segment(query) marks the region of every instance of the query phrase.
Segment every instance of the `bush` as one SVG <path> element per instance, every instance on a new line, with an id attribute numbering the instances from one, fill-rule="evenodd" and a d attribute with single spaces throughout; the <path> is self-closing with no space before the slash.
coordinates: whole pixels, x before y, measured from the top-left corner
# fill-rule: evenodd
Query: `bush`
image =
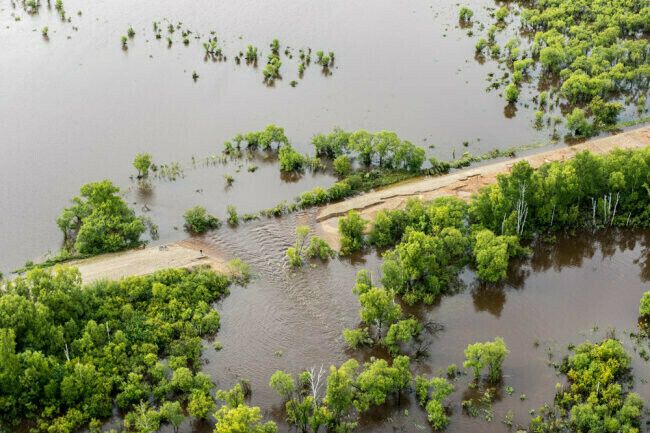
<path id="1" fill-rule="evenodd" d="M 237 211 L 234 205 L 228 205 L 226 211 L 228 216 L 227 219 L 228 223 L 232 225 L 237 225 L 239 221 L 239 219 Z"/>
<path id="2" fill-rule="evenodd" d="M 280 148 L 279 153 L 279 163 L 281 170 L 288 171 L 296 171 L 302 169 L 305 162 L 305 157 L 293 149 L 293 147 L 287 145 Z"/>
<path id="3" fill-rule="evenodd" d="M 467 21 L 471 20 L 474 11 L 464 6 L 460 8 L 459 15 L 459 19 L 462 20 Z"/>
<path id="4" fill-rule="evenodd" d="M 639 313 L 643 316 L 647 318 L 650 318 L 650 291 L 647 291 L 642 297 L 639 309 Z"/>
<path id="5" fill-rule="evenodd" d="M 512 103 L 516 102 L 518 99 L 519 94 L 516 86 L 513 82 L 506 88 L 505 93 L 505 98 L 507 102 Z"/>
<path id="6" fill-rule="evenodd" d="M 341 237 L 340 241 L 341 245 L 341 255 L 347 255 L 354 251 L 362 249 L 365 245 L 365 242 L 363 232 L 368 222 L 362 218 L 358 212 L 350 210 L 345 218 L 340 218 L 338 222 L 338 230 Z"/>
<path id="7" fill-rule="evenodd" d="M 65 236 L 63 241 L 67 244 L 75 238 L 74 249 L 83 254 L 94 254 L 117 251 L 138 246 L 142 244 L 140 237 L 146 230 L 143 223 L 127 205 L 119 195 L 119 188 L 115 186 L 108 180 L 86 184 L 80 190 L 80 197 L 73 198 L 74 206 L 64 209 L 61 216 L 57 218 L 57 224 Z"/>
<path id="8" fill-rule="evenodd" d="M 337 173 L 342 176 L 346 176 L 350 173 L 351 165 L 350 158 L 346 155 L 339 155 L 334 161 L 334 168 Z"/>
<path id="9" fill-rule="evenodd" d="M 323 260 L 336 257 L 336 252 L 329 246 L 325 240 L 317 236 L 313 236 L 310 240 L 310 245 L 306 252 L 307 256 L 311 258 L 319 256 Z"/>
<path id="10" fill-rule="evenodd" d="M 566 118 L 566 124 L 568 129 L 573 132 L 576 136 L 583 137 L 587 137 L 591 135 L 593 130 L 591 125 L 589 121 L 585 118 L 585 112 L 581 109 L 576 107 Z"/>
<path id="11" fill-rule="evenodd" d="M 220 220 L 212 215 L 208 214 L 205 208 L 198 205 L 186 211 L 183 215 L 185 222 L 185 227 L 190 230 L 196 233 L 202 233 L 208 230 L 218 228 L 221 226 Z"/>
<path id="12" fill-rule="evenodd" d="M 336 200 L 347 197 L 351 194 L 352 190 L 351 186 L 345 181 L 341 181 L 343 182 L 338 182 L 332 185 L 327 191 L 328 197 L 329 195 L 330 200 Z"/>

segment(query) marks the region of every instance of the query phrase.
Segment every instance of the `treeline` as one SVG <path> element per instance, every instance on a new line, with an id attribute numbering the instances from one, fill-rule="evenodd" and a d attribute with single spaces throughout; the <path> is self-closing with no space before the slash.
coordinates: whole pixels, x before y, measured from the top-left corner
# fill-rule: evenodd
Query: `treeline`
<path id="1" fill-rule="evenodd" d="M 467 204 L 455 198 L 439 198 L 428 204 L 415 199 L 409 200 L 405 209 L 383 210 L 377 214 L 367 238 L 362 234 L 366 224 L 354 210 L 345 218 L 338 220 L 343 255 L 362 248 L 369 243 L 381 248 L 395 247 L 384 254 L 385 262 L 382 267 L 384 285 L 400 294 L 409 304 L 421 300 L 432 302 L 434 297 L 445 289 L 451 277 L 468 259 L 474 262 L 479 278 L 489 281 L 497 281 L 505 278 L 509 257 L 526 252 L 518 242 L 549 231 L 616 226 L 621 227 L 647 227 L 650 223 L 648 208 L 650 201 L 650 148 L 636 150 L 617 150 L 602 156 L 581 151 L 570 161 L 545 163 L 535 171 L 526 160 L 513 165 L 510 174 L 499 174 L 497 183 L 485 187 Z"/>
<path id="2" fill-rule="evenodd" d="M 220 326 L 220 315 L 211 305 L 227 293 L 232 280 L 209 270 L 166 269 L 150 276 L 130 277 L 117 281 L 101 280 L 82 287 L 80 273 L 76 268 L 58 267 L 54 272 L 37 269 L 6 283 L 0 294 L 0 423 L 8 428 L 31 420 L 38 430 L 54 433 L 73 432 L 88 424 L 92 431 L 99 431 L 102 419 L 111 415 L 116 406 L 128 412 L 124 424 L 129 431 L 146 431 L 140 428 L 145 423 L 155 430 L 160 423 L 168 422 L 177 426 L 184 418 L 181 404 L 187 404 L 188 414 L 198 418 L 206 418 L 214 413 L 215 405 L 211 392 L 214 386 L 208 375 L 199 372 L 203 336 L 216 334 Z"/>

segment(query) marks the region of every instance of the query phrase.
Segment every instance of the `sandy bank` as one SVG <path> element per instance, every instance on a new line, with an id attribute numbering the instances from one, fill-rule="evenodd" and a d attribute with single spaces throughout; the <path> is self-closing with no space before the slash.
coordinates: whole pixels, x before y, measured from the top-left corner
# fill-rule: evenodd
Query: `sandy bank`
<path id="1" fill-rule="evenodd" d="M 212 269 L 223 272 L 227 272 L 227 262 L 204 251 L 203 255 L 199 252 L 199 248 L 194 246 L 190 241 L 171 244 L 168 244 L 167 248 L 152 247 L 102 255 L 87 259 L 72 261 L 66 265 L 78 267 L 81 273 L 83 282 L 88 283 L 100 279 L 118 279 L 131 275 L 148 275 L 162 269 L 182 267 L 189 268 L 208 264 Z"/>
<path id="2" fill-rule="evenodd" d="M 409 182 L 360 195 L 350 199 L 323 207 L 318 213 L 317 220 L 320 224 L 317 232 L 327 240 L 333 248 L 339 249 L 338 218 L 351 210 L 358 210 L 365 219 L 372 220 L 381 209 L 397 209 L 405 206 L 407 200 L 412 197 L 428 200 L 443 196 L 454 196 L 467 201 L 482 187 L 496 182 L 497 174 L 508 173 L 513 164 L 526 159 L 535 169 L 546 162 L 559 161 L 570 159 L 578 152 L 588 150 L 593 153 L 607 153 L 616 148 L 625 149 L 637 149 L 650 145 L 650 126 L 645 126 L 640 128 L 607 137 L 590 140 L 574 146 L 562 148 L 473 168 L 464 169 L 447 175 L 422 178 Z"/>

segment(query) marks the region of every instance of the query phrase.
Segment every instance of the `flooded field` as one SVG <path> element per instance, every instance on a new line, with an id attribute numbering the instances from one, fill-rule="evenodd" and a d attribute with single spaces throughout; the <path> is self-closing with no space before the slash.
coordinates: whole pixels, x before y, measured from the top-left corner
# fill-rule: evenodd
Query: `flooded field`
<path id="1" fill-rule="evenodd" d="M 176 2 L 166 0 L 151 2 L 65 0 L 65 21 L 57 1 L 39 3 L 38 13 L 28 13 L 27 2 L 0 2 L 0 131 L 0 204 L 0 269 L 6 277 L 13 270 L 57 253 L 64 241 L 55 221 L 83 184 L 108 179 L 120 188 L 126 204 L 158 225 L 159 239 L 147 239 L 153 246 L 184 240 L 200 251 L 198 258 L 240 259 L 249 264 L 255 278 L 245 287 L 233 286 L 230 294 L 213 306 L 220 313 L 220 328 L 215 337 L 203 341 L 202 369 L 221 390 L 230 389 L 241 379 L 249 379 L 253 394 L 249 401 L 283 432 L 299 431 L 287 422 L 284 401 L 268 384 L 277 369 L 296 375 L 305 369 L 338 366 L 352 358 L 362 362 L 391 356 L 379 346 L 350 350 L 341 332 L 360 326 L 358 297 L 351 292 L 357 273 L 364 268 L 381 279 L 382 252 L 373 248 L 327 261 L 311 259 L 312 266 L 291 267 L 286 256 L 298 226 L 307 225 L 320 237 L 316 208 L 224 227 L 192 236 L 184 228 L 183 212 L 199 204 L 224 221 L 227 207 L 234 204 L 240 216 L 276 206 L 318 186 L 328 188 L 338 181 L 329 159 L 323 171 L 281 172 L 277 153 L 257 149 L 239 158 L 222 157 L 223 145 L 237 134 L 261 130 L 270 123 L 282 127 L 297 152 L 313 154 L 312 136 L 334 130 L 393 131 L 441 161 L 519 147 L 518 155 L 577 143 L 562 118 L 571 108 L 553 100 L 544 109 L 545 122 L 535 128 L 538 95 L 550 88 L 538 64 L 530 72 L 531 80 L 521 83 L 517 103 L 506 103 L 503 87 L 491 90 L 492 76 L 505 81 L 506 67 L 493 57 L 476 54 L 475 45 L 504 3 L 487 0 L 470 0 L 462 4 L 474 10 L 472 22 L 459 22 L 459 3 L 399 0 L 307 2 L 239 0 Z M 532 241 L 530 257 L 511 259 L 505 282 L 484 284 L 467 265 L 453 282 L 453 289 L 430 305 L 401 306 L 424 325 L 423 340 L 406 345 L 413 375 L 442 376 L 450 364 L 462 365 L 468 344 L 503 337 L 509 350 L 492 404 L 478 405 L 476 415 L 462 405 L 464 400 L 478 400 L 491 385 L 481 380 L 475 389 L 470 375 L 459 375 L 445 404 L 450 421 L 446 432 L 499 432 L 528 428 L 533 411 L 553 402 L 557 384 L 567 380 L 551 363 L 561 363 L 570 346 L 615 335 L 632 356 L 633 389 L 646 403 L 650 398 L 648 364 L 638 352 L 649 347 L 636 346 L 628 334 L 638 330 L 639 303 L 650 281 L 650 230 L 607 229 L 558 235 L 552 242 Z M 356 432 L 434 431 L 412 388 L 361 414 Z M 627 91 L 616 100 L 624 104 L 617 121 L 626 123 L 643 117 L 648 82 L 644 88 Z M 132 162 L 137 153 L 150 153 L 158 166 L 174 164 L 179 170 L 172 176 L 151 175 L 147 182 L 138 181 Z M 517 29 L 521 6 L 512 4 L 506 27 L 495 36 L 503 47 L 514 35 L 522 38 L 522 49 L 530 48 L 532 35 Z M 281 73 L 274 81 L 262 75 L 271 41 L 280 40 Z M 181 433 L 209 433 L 216 428 L 212 416 L 206 422 L 190 416 L 180 427 Z M 301 54 L 320 51 L 336 53 L 328 67 L 313 63 L 300 73 Z M 611 184 L 608 203 L 626 193 L 624 175 L 618 172 L 602 183 Z M 115 408 L 103 429 L 120 429 L 126 413 Z M 259 49 L 260 62 L 247 62 L 240 57 L 250 44 Z M 216 36 L 221 55 L 207 55 L 202 43 Z M 586 197 L 577 199 L 576 214 L 585 209 Z M 510 427 L 503 423 L 510 410 L 515 414 Z M 174 427 L 165 423 L 159 431 L 173 433 Z M 614 214 L 602 223 L 615 226 Z M 593 223 L 596 227 L 596 202 L 593 198 Z M 632 193 L 644 182 L 635 178 Z M 518 205 L 525 204 L 526 183 Z M 460 248 L 469 257 L 470 246 Z"/>
<path id="2" fill-rule="evenodd" d="M 282 126 L 297 151 L 313 153 L 310 137 L 338 126 L 348 130 L 390 130 L 426 149 L 427 154 L 446 161 L 467 151 L 477 155 L 498 148 L 550 142 L 551 129 L 533 129 L 534 110 L 519 106 L 515 113 L 495 91 L 486 93 L 487 73 L 498 72 L 496 61 L 473 58 L 477 36 L 468 37 L 458 20 L 458 6 L 453 3 L 408 1 L 303 3 L 250 1 L 194 2 L 191 7 L 177 2 L 86 2 L 67 0 L 64 7 L 70 22 L 62 22 L 53 3 L 43 3 L 37 14 L 28 14 L 20 1 L 0 4 L 0 38 L 3 42 L 0 91 L 0 127 L 3 131 L 0 164 L 1 239 L 0 268 L 6 272 L 61 248 L 61 237 L 54 220 L 84 183 L 108 178 L 126 191 L 134 184 L 128 178 L 135 173 L 131 163 L 136 153 L 149 151 L 156 163 L 178 162 L 186 168 L 186 178 L 175 183 L 155 183 L 149 195 L 127 194 L 139 213 L 145 203 L 159 225 L 162 241 L 183 239 L 181 214 L 190 206 L 200 203 L 221 218 L 227 204 L 235 204 L 241 212 L 250 212 L 288 200 L 315 185 L 327 186 L 336 180 L 330 175 L 307 176 L 287 182 L 271 161 L 256 173 L 236 172 L 236 163 L 216 168 L 191 170 L 193 155 L 197 161 L 222 152 L 224 142 L 239 132 L 258 130 L 271 122 Z M 236 65 L 234 56 L 251 44 L 259 48 L 264 59 L 274 38 L 295 51 L 293 60 L 283 56 L 282 79 L 267 87 L 260 66 Z M 297 49 L 334 51 L 336 58 L 327 76 L 314 64 L 299 79 Z M 218 61 L 207 59 L 201 43 L 214 31 L 227 59 Z M 489 22 L 488 15 L 497 3 L 474 0 L 465 3 L 475 11 L 474 26 Z M 168 46 L 166 24 L 181 22 L 183 27 L 172 34 L 173 44 Z M 135 33 L 124 50 L 119 40 L 131 25 Z M 155 39 L 152 22 L 162 22 L 163 38 Z M 539 90 L 524 86 L 521 97 L 523 103 Z M 224 188 L 223 173 L 235 176 L 233 188 Z M 515 29 L 511 26 L 497 36 L 503 44 Z M 627 107 L 620 120 L 633 119 L 635 107 Z M 185 46 L 180 33 L 185 28 L 192 31 Z M 194 70 L 201 76 L 195 81 L 190 77 Z M 557 115 L 559 108 L 552 108 L 548 115 Z M 47 25 L 47 39 L 40 32 Z"/>
<path id="3" fill-rule="evenodd" d="M 556 382 L 565 383 L 565 375 L 558 376 L 549 361 L 560 363 L 570 344 L 577 345 L 587 340 L 596 342 L 613 333 L 633 357 L 634 390 L 647 402 L 650 397 L 647 363 L 637 353 L 627 334 L 637 330 L 638 303 L 650 278 L 650 231 L 607 231 L 558 236 L 555 244 L 534 244 L 532 257 L 511 263 L 506 281 L 496 286 L 482 283 L 467 269 L 460 276 L 456 292 L 442 297 L 435 305 L 406 308 L 407 313 L 416 315 L 421 322 L 432 324 L 421 345 L 430 351 L 430 356 L 413 363 L 413 374 L 437 375 L 451 364 L 462 364 L 466 345 L 502 336 L 511 352 L 503 364 L 503 379 L 496 387 L 492 421 L 487 422 L 482 414 L 474 418 L 460 406 L 463 400 L 480 397 L 487 385 L 482 382 L 478 389 L 470 389 L 471 376 L 461 376 L 454 384 L 457 388 L 449 398 L 450 417 L 449 432 L 502 432 L 508 428 L 501 422 L 510 409 L 514 412 L 513 424 L 529 425 L 529 411 L 553 403 Z M 294 227 L 313 221 L 314 215 L 301 213 L 271 222 L 257 222 L 235 231 L 204 236 L 201 242 L 249 262 L 258 278 L 246 288 L 237 288 L 219 305 L 223 326 L 216 338 L 224 347 L 217 352 L 206 342 L 204 372 L 210 374 L 220 389 L 230 388 L 242 377 L 250 380 L 253 392 L 251 402 L 282 427 L 278 431 L 295 431 L 286 424 L 283 400 L 268 385 L 270 376 L 278 369 L 297 374 L 307 368 L 341 364 L 352 357 L 362 361 L 386 354 L 369 350 L 351 351 L 342 337 L 342 330 L 359 325 L 358 301 L 351 291 L 357 271 L 364 269 L 372 271 L 376 279 L 380 274 L 381 254 L 375 251 L 329 262 L 313 261 L 318 266 L 295 271 L 288 266 L 284 252 L 292 244 Z M 426 416 L 412 393 L 404 393 L 400 404 L 393 400 L 362 415 L 358 432 L 430 431 Z M 212 432 L 213 423 L 187 421 L 180 430 L 189 433 Z M 505 394 L 506 385 L 515 388 L 512 395 Z"/>

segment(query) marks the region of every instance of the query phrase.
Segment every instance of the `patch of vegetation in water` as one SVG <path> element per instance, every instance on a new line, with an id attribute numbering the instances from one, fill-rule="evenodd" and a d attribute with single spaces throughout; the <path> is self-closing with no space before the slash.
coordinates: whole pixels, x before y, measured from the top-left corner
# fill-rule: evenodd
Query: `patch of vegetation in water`
<path id="1" fill-rule="evenodd" d="M 486 49 L 508 70 L 502 82 L 495 82 L 491 87 L 508 86 L 504 96 L 509 103 L 516 103 L 523 83 L 542 84 L 551 88 L 549 92 L 544 91 L 535 99 L 542 114 L 547 108 L 549 95 L 557 106 L 561 104 L 567 116 L 567 127 L 578 136 L 589 136 L 601 130 L 608 130 L 615 122 L 624 105 L 608 101 L 626 96 L 626 103 L 637 101 L 639 114 L 645 111 L 645 95 L 648 85 L 648 56 L 650 49 L 647 39 L 650 29 L 648 25 L 648 8 L 639 3 L 618 0 L 609 2 L 560 0 L 552 2 L 509 2 L 491 16 L 496 20 L 488 30 L 486 38 L 481 38 L 476 45 L 476 53 L 482 58 Z M 514 21 L 508 18 L 513 11 L 519 16 L 519 31 L 531 35 L 522 41 L 517 37 L 510 39 L 503 50 L 497 49 L 496 36 Z M 461 8 L 461 20 L 466 19 L 468 8 Z M 534 75 L 531 70 L 539 66 L 540 72 Z"/>

